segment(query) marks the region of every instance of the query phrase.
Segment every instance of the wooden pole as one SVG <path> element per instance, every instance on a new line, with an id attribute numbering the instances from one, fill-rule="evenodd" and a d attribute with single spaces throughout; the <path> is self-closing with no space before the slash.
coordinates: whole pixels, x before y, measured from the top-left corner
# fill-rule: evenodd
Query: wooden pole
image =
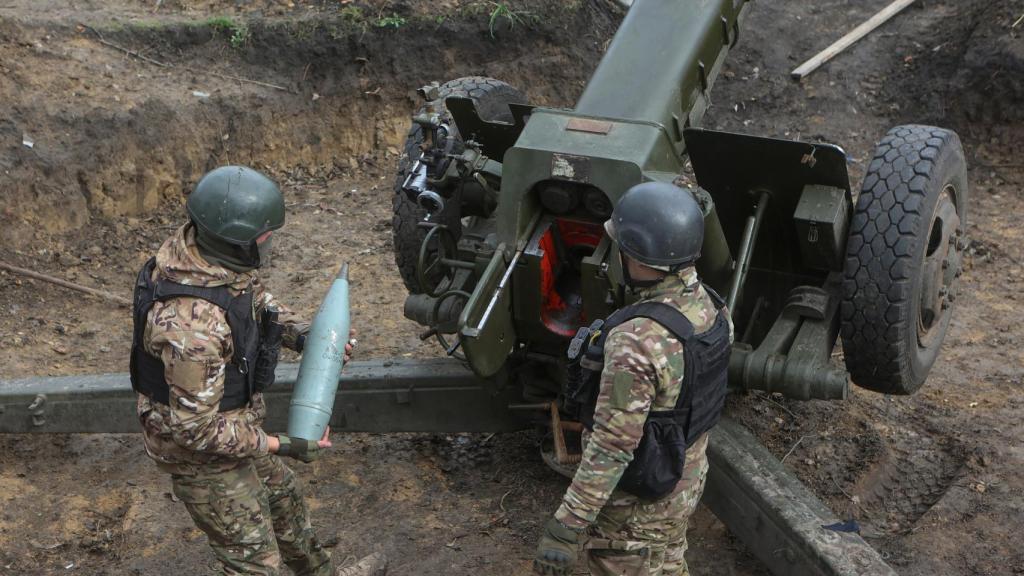
<path id="1" fill-rule="evenodd" d="M 78 25 L 96 35 L 98 41 L 104 45 L 117 50 L 151 64 L 160 67 L 168 67 L 170 65 L 145 56 L 140 53 L 123 47 L 107 40 L 94 28 L 83 23 L 79 23 Z"/>
<path id="2" fill-rule="evenodd" d="M 61 286 L 65 288 L 82 292 L 110 301 L 124 307 L 132 307 L 132 302 L 126 298 L 111 293 L 70 282 L 48 275 L 0 262 L 0 269 L 6 270 L 12 273 Z"/>
<path id="3" fill-rule="evenodd" d="M 165 63 L 148 57 L 136 51 L 131 50 L 107 40 L 94 28 L 80 22 L 78 25 L 96 35 L 97 39 L 101 44 L 120 51 L 128 55 L 139 59 L 143 61 L 162 68 L 173 68 L 172 64 Z M 186 66 L 184 68 L 189 71 L 198 74 L 207 74 L 230 80 L 257 85 L 291 93 L 291 90 L 285 87 L 261 81 L 217 72 L 209 70 L 202 70 Z"/>
<path id="4" fill-rule="evenodd" d="M 793 79 L 800 80 L 880 26 L 913 3 L 916 0 L 896 0 L 889 5 L 840 39 L 792 71 L 791 75 Z"/>

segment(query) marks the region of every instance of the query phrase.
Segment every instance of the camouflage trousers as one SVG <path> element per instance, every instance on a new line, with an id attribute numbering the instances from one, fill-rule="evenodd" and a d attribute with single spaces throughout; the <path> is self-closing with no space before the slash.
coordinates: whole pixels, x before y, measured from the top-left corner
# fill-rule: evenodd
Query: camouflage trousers
<path id="1" fill-rule="evenodd" d="M 199 473 L 194 476 L 172 475 L 173 492 L 184 503 L 195 524 L 207 535 L 209 543 L 221 565 L 220 570 L 223 574 L 273 576 L 283 574 L 283 565 L 287 565 L 296 575 L 324 576 L 334 574 L 329 554 L 323 550 L 312 529 L 307 508 L 293 471 L 276 456 L 270 455 L 254 459 L 241 467 L 224 472 Z"/>
<path id="2" fill-rule="evenodd" d="M 689 518 L 694 512 L 704 489 L 708 467 L 706 455 L 706 436 L 687 452 L 687 461 L 680 484 L 675 493 L 658 501 L 647 502 L 616 492 L 601 511 L 595 523 L 589 530 L 589 539 L 584 548 L 584 554 L 592 576 L 690 576 L 684 556 L 687 546 L 686 532 Z"/>

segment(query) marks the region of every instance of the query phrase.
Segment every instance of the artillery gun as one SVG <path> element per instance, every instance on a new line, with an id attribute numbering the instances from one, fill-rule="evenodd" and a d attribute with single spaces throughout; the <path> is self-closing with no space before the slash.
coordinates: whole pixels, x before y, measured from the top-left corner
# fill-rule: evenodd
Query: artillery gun
<path id="1" fill-rule="evenodd" d="M 711 103 L 709 94 L 730 49 L 738 42 L 749 5 L 745 0 L 640 0 L 634 3 L 573 110 L 529 106 L 522 92 L 499 80 L 471 76 L 421 88 L 424 105 L 414 117 L 395 182 L 393 230 L 396 261 L 409 292 L 404 315 L 426 326 L 422 338 L 436 337 L 448 355 L 458 356 L 498 394 L 521 395 L 523 403 L 509 408 L 536 409 L 534 421 L 550 429 L 550 442 L 541 450 L 547 464 L 569 476 L 580 457 L 569 448 L 577 423 L 567 422 L 565 351 L 576 330 L 630 302 L 621 285 L 620 260 L 602 225 L 625 190 L 643 181 L 693 182 L 705 217 L 705 234 L 697 270 L 704 281 L 726 297 L 737 332 L 729 367 L 730 388 L 780 393 L 792 399 L 846 399 L 850 383 L 885 394 L 912 394 L 923 384 L 939 352 L 955 305 L 966 237 L 967 168 L 958 136 L 949 130 L 919 125 L 895 126 L 877 145 L 857 197 L 853 198 L 844 150 L 837 146 L 707 130 L 698 127 Z M 788 480 L 762 491 L 751 477 L 789 477 L 755 442 L 726 420 L 713 435 L 707 505 L 777 573 L 891 573 L 875 555 L 823 541 L 814 514 L 797 503 Z M 802 561 L 777 557 L 795 541 L 809 554 Z M 845 367 L 831 360 L 840 333 Z M 784 532 L 795 538 L 787 543 L 776 539 Z M 760 501 L 742 494 L 758 491 Z"/>
<path id="2" fill-rule="evenodd" d="M 705 238 L 697 269 L 703 280 L 727 298 L 737 331 L 729 373 L 732 388 L 777 392 L 794 399 L 844 399 L 850 382 L 886 394 L 911 394 L 921 386 L 937 356 L 955 303 L 965 241 L 966 169 L 959 138 L 949 130 L 917 125 L 894 127 L 878 145 L 854 204 L 844 150 L 832 144 L 783 140 L 699 129 L 710 102 L 709 93 L 730 48 L 738 42 L 749 3 L 739 0 L 712 1 L 640 0 L 633 5 L 573 110 L 533 107 L 516 88 L 492 78 L 468 77 L 419 89 L 426 103 L 414 117 L 395 184 L 393 229 L 396 260 L 409 291 L 404 314 L 427 327 L 422 337 L 437 337 L 448 354 L 463 357 L 476 375 L 520 388 L 527 402 L 561 401 L 564 383 L 562 357 L 575 330 L 625 304 L 629 294 L 619 293 L 620 262 L 601 225 L 626 189 L 643 181 L 695 180 L 705 216 Z M 845 369 L 830 361 L 839 333 L 843 342 Z"/>

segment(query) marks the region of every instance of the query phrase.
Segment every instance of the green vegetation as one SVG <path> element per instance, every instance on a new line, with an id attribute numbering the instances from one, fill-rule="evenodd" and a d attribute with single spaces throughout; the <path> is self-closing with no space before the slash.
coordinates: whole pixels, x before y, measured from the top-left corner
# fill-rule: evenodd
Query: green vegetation
<path id="1" fill-rule="evenodd" d="M 512 10 L 506 2 L 489 2 L 493 8 L 490 14 L 488 25 L 491 37 L 495 38 L 495 25 L 499 20 L 503 18 L 508 21 L 509 29 L 514 29 L 517 23 L 523 24 L 523 18 L 522 14 Z"/>
<path id="2" fill-rule="evenodd" d="M 360 37 L 376 29 L 382 32 L 401 29 L 424 30 L 438 30 L 445 26 L 461 29 L 466 26 L 475 27 L 485 22 L 491 37 L 497 39 L 501 33 L 520 27 L 543 26 L 542 19 L 569 17 L 584 4 L 584 0 L 561 0 L 552 3 L 552 8 L 540 8 L 537 12 L 529 11 L 521 0 L 464 0 L 448 11 L 429 13 L 397 13 L 389 9 L 390 2 L 380 10 L 352 5 L 338 5 L 334 18 L 306 19 L 286 23 L 266 24 L 267 28 L 285 28 L 298 41 L 311 41 L 321 34 L 334 40 L 346 38 L 354 34 Z M 209 29 L 215 38 L 225 41 L 231 47 L 238 50 L 250 47 L 261 26 L 257 24 L 251 27 L 245 19 L 236 16 L 223 15 L 197 19 L 167 20 L 136 20 L 129 22 L 108 22 L 101 28 L 102 32 L 171 30 L 180 27 Z"/>
<path id="3" fill-rule="evenodd" d="M 346 6 L 340 10 L 339 14 L 342 20 L 354 23 L 359 23 L 364 21 L 364 15 L 362 9 L 356 6 Z"/>
<path id="4" fill-rule="evenodd" d="M 205 25 L 216 30 L 221 31 L 233 30 L 238 25 L 231 18 L 223 16 L 211 17 L 204 22 Z"/>
<path id="5" fill-rule="evenodd" d="M 233 48 L 239 49 L 245 45 L 249 39 L 250 33 L 248 26 L 244 23 L 237 22 L 230 18 L 221 16 L 208 19 L 204 24 L 215 30 L 226 35 L 230 44 Z"/>
<path id="6" fill-rule="evenodd" d="M 393 15 L 378 18 L 374 24 L 379 28 L 384 28 L 391 27 L 397 29 L 407 24 L 407 20 L 403 17 L 392 14 Z"/>
<path id="7" fill-rule="evenodd" d="M 249 35 L 249 31 L 247 27 L 243 26 L 235 29 L 232 34 L 229 40 L 230 43 L 233 48 L 240 48 L 248 41 Z"/>

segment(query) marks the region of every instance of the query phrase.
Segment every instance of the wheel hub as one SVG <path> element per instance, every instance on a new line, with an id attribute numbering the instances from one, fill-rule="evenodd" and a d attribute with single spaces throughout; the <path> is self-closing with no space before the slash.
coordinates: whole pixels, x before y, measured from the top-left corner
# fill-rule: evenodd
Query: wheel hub
<path id="1" fill-rule="evenodd" d="M 958 281 L 962 270 L 962 254 L 966 242 L 961 225 L 961 219 L 956 209 L 955 191 L 952 186 L 947 186 L 937 202 L 930 222 L 924 259 L 918 319 L 918 341 L 923 348 L 933 345 L 957 296 Z"/>

